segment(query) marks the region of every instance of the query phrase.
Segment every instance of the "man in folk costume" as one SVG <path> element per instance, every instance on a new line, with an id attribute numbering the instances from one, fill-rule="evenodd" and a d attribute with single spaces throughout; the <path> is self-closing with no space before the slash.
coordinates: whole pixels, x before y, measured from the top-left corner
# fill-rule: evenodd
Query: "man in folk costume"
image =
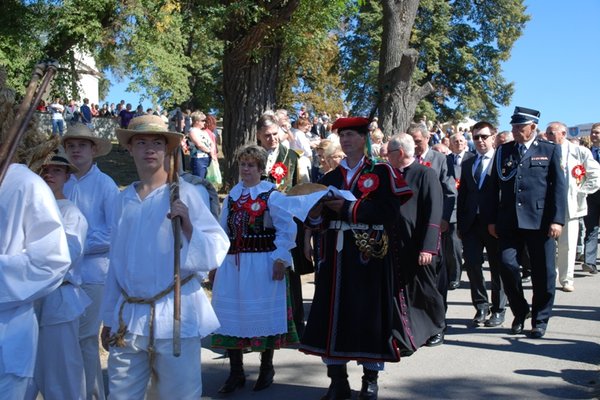
<path id="1" fill-rule="evenodd" d="M 168 157 L 179 146 L 182 134 L 167 131 L 167 126 L 159 116 L 147 115 L 132 119 L 127 129 L 117 129 L 118 142 L 127 148 L 134 160 L 140 180 L 127 187 L 121 194 L 115 207 L 110 264 L 102 310 L 104 325 L 102 336 L 104 346 L 110 345 L 108 371 L 110 395 L 115 399 L 143 399 L 152 372 L 153 380 L 160 399 L 200 399 L 202 389 L 200 361 L 201 338 L 213 332 L 220 325 L 200 284 L 199 274 L 218 267 L 227 253 L 230 240 L 203 202 L 196 188 L 179 178 L 180 199 L 170 202 L 167 165 Z M 174 237 L 170 219 L 181 216 L 182 246 L 180 250 L 181 302 L 181 356 L 173 356 L 174 333 L 173 329 L 174 283 L 173 267 L 174 253 Z"/>
<path id="2" fill-rule="evenodd" d="M 35 399 L 39 391 L 45 399 L 84 399 L 86 395 L 84 365 L 79 339 L 79 319 L 91 301 L 80 287 L 81 283 L 80 263 L 83 253 L 88 226 L 86 219 L 78 208 L 63 195 L 64 184 L 77 169 L 68 160 L 61 147 L 42 160 L 30 165 L 31 170 L 38 171 L 53 192 L 62 217 L 71 259 L 71 265 L 60 287 L 38 301 L 35 307 L 39 325 L 39 339 L 34 381 L 28 388 L 26 399 Z"/>
<path id="3" fill-rule="evenodd" d="M 83 356 L 86 379 L 86 399 L 105 399 L 103 377 L 99 354 L 98 333 L 100 329 L 100 308 L 108 267 L 108 260 L 110 244 L 110 224 L 113 218 L 113 211 L 119 191 L 113 179 L 101 171 L 94 162 L 95 158 L 106 155 L 111 151 L 112 147 L 110 140 L 98 136 L 87 126 L 81 123 L 76 123 L 68 126 L 67 132 L 61 139 L 70 162 L 78 169 L 65 184 L 64 189 L 65 197 L 72 201 L 84 215 L 88 223 L 88 230 L 81 267 L 82 288 L 92 301 L 80 319 L 80 344 Z"/>
<path id="4" fill-rule="evenodd" d="M 444 299 L 437 289 L 436 261 L 440 251 L 440 224 L 442 217 L 443 193 L 438 177 L 433 169 L 420 164 L 414 157 L 414 141 L 410 135 L 402 133 L 391 137 L 388 143 L 388 161 L 406 181 L 414 195 L 400 208 L 400 216 L 390 233 L 390 244 L 398 285 L 398 299 L 402 314 L 407 317 L 402 318 L 403 329 L 398 331 L 403 335 L 401 342 L 402 355 L 411 354 L 424 344 L 432 336 L 442 332 L 445 327 L 445 314 Z"/>
<path id="5" fill-rule="evenodd" d="M 0 355 L 0 392 L 2 397 L 8 399 L 22 399 L 33 375 L 38 341 L 38 324 L 35 316 L 33 304 L 35 300 L 41 298 L 59 287 L 70 265 L 69 251 L 60 213 L 51 191 L 41 178 L 18 162 L 25 161 L 19 155 L 31 148 L 32 142 L 26 139 L 26 144 L 21 144 L 17 151 L 17 157 L 12 161 L 0 186 Z M 4 78 L 0 71 L 0 120 L 7 121 L 13 118 L 14 91 L 4 87 Z M 9 139 L 4 128 L 0 126 L 0 147 L 8 145 Z M 47 137 L 39 135 L 41 140 L 47 141 Z M 30 135 L 34 136 L 36 132 L 30 131 Z"/>
<path id="6" fill-rule="evenodd" d="M 336 197 L 327 197 L 325 201 L 314 207 L 306 221 L 314 228 L 322 231 L 320 263 L 316 279 L 315 295 L 300 348 L 305 353 L 321 356 L 327 367 L 331 383 L 328 392 L 322 399 L 350 399 L 351 391 L 347 376 L 346 365 L 349 360 L 355 360 L 362 364 L 364 372 L 359 399 L 377 399 L 377 373 L 383 369 L 386 361 L 399 362 L 399 354 L 393 332 L 399 325 L 398 307 L 394 304 L 393 269 L 388 249 L 389 243 L 388 233 L 399 214 L 400 205 L 411 196 L 411 191 L 402 178 L 395 175 L 391 167 L 386 164 L 375 164 L 365 154 L 365 148 L 368 144 L 368 132 L 369 120 L 365 118 L 339 118 L 332 127 L 338 130 L 341 145 L 346 157 L 337 168 L 324 176 L 320 183 L 352 192 L 357 200 L 351 201 Z"/>
<path id="7" fill-rule="evenodd" d="M 260 144 L 268 153 L 266 169 L 266 179 L 276 185 L 277 190 L 284 193 L 290 190 L 295 185 L 309 181 L 308 175 L 302 175 L 299 163 L 300 157 L 297 152 L 282 145 L 279 141 L 279 132 L 280 128 L 276 117 L 269 113 L 264 113 L 257 122 L 257 138 Z M 294 322 L 300 338 L 304 329 L 304 310 L 300 272 L 313 267 L 306 265 L 312 263 L 303 255 L 304 233 L 304 226 L 298 223 L 296 240 L 297 246 L 292 251 L 294 269 L 288 272 Z"/>

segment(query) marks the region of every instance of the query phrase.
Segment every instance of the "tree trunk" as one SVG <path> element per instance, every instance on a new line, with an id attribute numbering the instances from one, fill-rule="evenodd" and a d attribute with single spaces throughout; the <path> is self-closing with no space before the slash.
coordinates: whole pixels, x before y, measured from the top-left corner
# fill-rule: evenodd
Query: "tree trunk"
<path id="1" fill-rule="evenodd" d="M 379 116 L 379 125 L 383 132 L 387 136 L 406 131 L 412 121 L 418 102 L 433 91 L 433 87 L 429 82 L 419 87 L 412 84 L 412 77 L 418 58 L 417 51 L 409 48 L 409 43 L 420 0 L 382 0 L 383 10 L 383 28 L 378 81 L 380 97 L 378 102 Z"/>
<path id="2" fill-rule="evenodd" d="M 224 182 L 225 188 L 233 186 L 238 178 L 238 174 L 235 153 L 239 148 L 247 144 L 256 142 L 256 122 L 265 110 L 274 108 L 281 48 L 277 46 L 267 50 L 260 60 L 242 65 L 236 61 L 236 53 L 226 49 L 224 56 L 224 109 L 222 141 L 225 160 Z"/>
<path id="3" fill-rule="evenodd" d="M 299 0 L 280 0 L 264 3 L 266 14 L 263 18 L 246 29 L 234 14 L 228 22 L 223 33 L 223 38 L 228 44 L 224 50 L 223 65 L 223 80 L 224 108 L 222 142 L 225 160 L 224 167 L 224 190 L 228 191 L 238 180 L 238 174 L 235 153 L 241 147 L 250 143 L 256 143 L 256 123 L 263 112 L 275 106 L 278 75 L 282 50 L 281 41 L 277 39 L 276 30 L 286 24 L 299 5 Z M 227 3 L 235 2 L 231 0 Z"/>

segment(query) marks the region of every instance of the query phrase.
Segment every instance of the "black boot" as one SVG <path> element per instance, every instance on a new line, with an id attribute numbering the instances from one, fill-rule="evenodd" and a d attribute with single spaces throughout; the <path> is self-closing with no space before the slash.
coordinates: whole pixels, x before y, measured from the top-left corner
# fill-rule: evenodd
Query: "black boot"
<path id="1" fill-rule="evenodd" d="M 230 349 L 227 351 L 230 361 L 230 374 L 223 386 L 219 389 L 218 393 L 230 393 L 234 391 L 238 388 L 243 387 L 246 379 L 243 367 L 243 357 L 241 349 Z"/>
<path id="2" fill-rule="evenodd" d="M 257 380 L 253 388 L 254 391 L 259 391 L 267 388 L 273 383 L 273 379 L 275 374 L 273 366 L 273 361 L 274 349 L 267 349 L 261 353 L 261 362 L 259 375 Z"/>
<path id="3" fill-rule="evenodd" d="M 378 393 L 378 386 L 377 382 L 378 376 L 378 371 L 370 370 L 366 368 L 363 368 L 362 386 L 358 398 L 360 400 L 376 400 Z"/>
<path id="4" fill-rule="evenodd" d="M 341 365 L 327 365 L 327 374 L 331 379 L 331 383 L 326 394 L 320 400 L 343 400 L 351 398 L 351 391 L 349 383 L 347 379 L 348 375 L 347 374 L 346 365 L 345 364 Z"/>

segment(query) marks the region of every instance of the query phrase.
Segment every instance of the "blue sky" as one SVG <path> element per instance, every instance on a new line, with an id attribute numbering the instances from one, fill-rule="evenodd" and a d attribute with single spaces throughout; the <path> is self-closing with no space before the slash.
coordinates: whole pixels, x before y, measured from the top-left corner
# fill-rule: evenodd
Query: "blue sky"
<path id="1" fill-rule="evenodd" d="M 600 1 L 596 0 L 526 0 L 527 11 L 531 18 L 519 40 L 515 43 L 510 58 L 503 66 L 505 80 L 514 82 L 515 90 L 510 106 L 501 108 L 499 121 L 501 130 L 510 128 L 509 122 L 514 106 L 523 106 L 541 111 L 540 128 L 544 129 L 548 123 L 557 120 L 564 122 L 569 126 L 600 121 L 600 112 L 596 103 L 596 96 L 600 96 L 600 22 Z"/>
<path id="2" fill-rule="evenodd" d="M 531 18 L 519 40 L 515 43 L 509 60 L 503 64 L 503 74 L 507 81 L 514 82 L 515 91 L 509 106 L 500 108 L 499 130 L 510 129 L 509 120 L 515 106 L 523 106 L 541 111 L 540 128 L 544 129 L 548 122 L 559 120 L 570 126 L 600 121 L 600 111 L 595 104 L 600 91 L 600 0 L 526 0 L 527 11 Z M 114 81 L 108 96 L 109 102 L 117 102 L 122 99 L 133 104 L 134 108 L 140 101 L 140 95 L 125 92 L 127 82 L 118 83 Z M 150 101 L 144 101 L 144 108 L 151 106 Z"/>

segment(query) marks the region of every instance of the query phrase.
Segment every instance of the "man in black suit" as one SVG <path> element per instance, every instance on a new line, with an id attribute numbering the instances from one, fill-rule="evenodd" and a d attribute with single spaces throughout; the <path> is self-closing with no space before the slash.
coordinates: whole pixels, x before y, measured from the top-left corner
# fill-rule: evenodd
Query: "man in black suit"
<path id="1" fill-rule="evenodd" d="M 448 230 L 442 234 L 442 245 L 445 265 L 448 277 L 448 290 L 454 290 L 460 286 L 460 281 L 463 256 L 463 245 L 457 234 L 456 227 L 457 220 L 456 205 L 455 205 L 448 224 Z M 463 133 L 457 133 L 450 136 L 450 147 L 451 153 L 447 155 L 448 173 L 455 182 L 456 189 L 459 190 L 461 174 L 461 169 L 463 162 L 473 157 L 473 153 L 467 151 L 467 141 Z"/>
<path id="2" fill-rule="evenodd" d="M 408 133 L 412 136 L 415 144 L 415 157 L 418 162 L 433 169 L 436 173 L 442 187 L 443 199 L 443 206 L 442 219 L 440 227 L 442 233 L 448 230 L 449 224 L 456 199 L 456 187 L 454 179 L 450 176 L 446 159 L 444 155 L 429 148 L 430 133 L 425 125 L 421 124 L 416 124 L 411 126 Z M 444 300 L 445 307 L 447 308 L 447 299 L 448 283 L 447 274 L 443 262 L 438 262 L 438 289 Z M 426 344 L 428 346 L 434 346 L 442 344 L 444 339 L 444 333 L 442 332 L 431 337 Z M 441 258 L 445 256 L 442 249 Z"/>
<path id="3" fill-rule="evenodd" d="M 459 235 L 463 242 L 463 253 L 465 261 L 465 267 L 470 283 L 471 297 L 476 313 L 473 319 L 474 324 L 479 325 L 485 322 L 485 326 L 492 327 L 499 326 L 504 322 L 507 299 L 503 289 L 500 274 L 500 261 L 498 249 L 498 239 L 488 233 L 488 225 L 492 219 L 489 204 L 486 200 L 492 188 L 490 177 L 493 162 L 494 150 L 493 146 L 496 130 L 490 123 L 482 121 L 475 124 L 472 129 L 477 155 L 465 161 L 462 166 L 457 202 L 457 227 Z M 491 285 L 492 301 L 490 305 L 483 274 L 483 252 L 484 246 L 486 250 L 491 274 Z M 486 319 L 491 311 L 491 318 Z"/>
<path id="4" fill-rule="evenodd" d="M 498 237 L 502 264 L 501 276 L 514 318 L 511 329 L 513 334 L 520 334 L 523 330 L 525 320 L 530 316 L 530 307 L 524 296 L 516 253 L 526 244 L 530 255 L 533 292 L 532 307 L 532 329 L 529 335 L 534 338 L 542 338 L 545 334 L 554 301 L 556 273 L 555 267 L 556 239 L 560 234 L 565 221 L 566 191 L 565 174 L 561 167 L 561 148 L 550 142 L 536 138 L 536 129 L 540 114 L 538 111 L 517 106 L 511 119 L 512 129 L 515 141 L 501 146 L 496 152 L 491 179 L 496 188 L 491 191 L 490 199 L 496 220 L 488 226 L 490 234 Z"/>

